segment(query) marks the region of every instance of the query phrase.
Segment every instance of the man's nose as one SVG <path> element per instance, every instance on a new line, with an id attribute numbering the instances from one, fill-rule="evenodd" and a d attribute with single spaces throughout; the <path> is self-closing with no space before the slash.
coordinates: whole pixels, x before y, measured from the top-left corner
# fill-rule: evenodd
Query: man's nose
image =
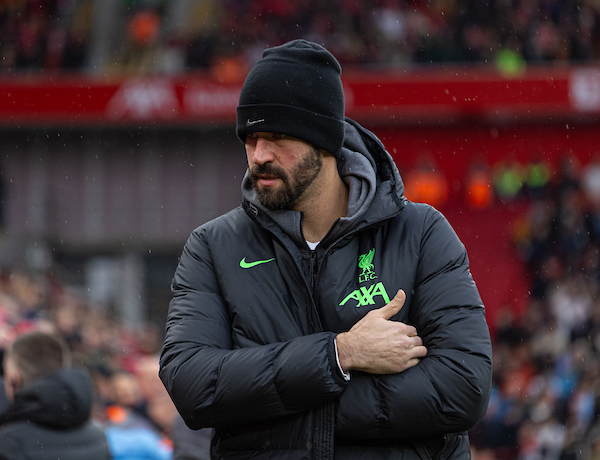
<path id="1" fill-rule="evenodd" d="M 252 161 L 256 164 L 262 164 L 274 161 L 274 156 L 272 150 L 272 143 L 265 139 L 258 137 L 252 153 Z"/>

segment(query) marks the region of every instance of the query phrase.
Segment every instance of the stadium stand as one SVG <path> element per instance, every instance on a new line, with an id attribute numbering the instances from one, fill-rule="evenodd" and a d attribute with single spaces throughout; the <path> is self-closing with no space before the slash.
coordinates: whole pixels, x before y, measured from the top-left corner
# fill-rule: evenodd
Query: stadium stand
<path id="1" fill-rule="evenodd" d="M 598 179 L 594 171 L 596 165 L 593 161 L 583 166 L 573 156 L 566 156 L 543 192 L 526 198 L 521 230 L 513 233 L 513 241 L 517 246 L 530 280 L 530 295 L 522 315 L 514 317 L 509 309 L 504 310 L 498 322 L 494 345 L 494 390 L 486 418 L 473 431 L 474 444 L 484 458 L 508 459 L 513 458 L 560 458 L 587 459 L 598 458 L 600 427 L 598 420 L 600 404 L 598 399 L 600 335 L 598 292 L 599 285 L 597 202 L 593 191 Z"/>
<path id="2" fill-rule="evenodd" d="M 355 65 L 372 68 L 406 67 L 415 64 L 465 62 L 493 65 L 510 72 L 519 71 L 527 63 L 597 60 L 600 53 L 598 24 L 600 13 L 597 3 L 592 1 L 538 0 L 487 1 L 465 0 L 308 0 L 301 2 L 286 0 L 273 1 L 224 0 L 111 0 L 104 2 L 89 0 L 17 0 L 0 4 L 0 64 L 3 72 L 79 69 L 100 74 L 117 72 L 174 73 L 192 69 L 212 69 L 217 72 L 244 72 L 257 58 L 262 49 L 300 36 L 322 43 L 338 56 L 343 66 Z"/>

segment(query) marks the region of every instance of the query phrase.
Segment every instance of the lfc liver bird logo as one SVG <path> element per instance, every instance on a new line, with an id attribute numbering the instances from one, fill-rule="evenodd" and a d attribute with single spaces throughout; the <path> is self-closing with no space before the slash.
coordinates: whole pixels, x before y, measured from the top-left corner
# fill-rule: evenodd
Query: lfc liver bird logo
<path id="1" fill-rule="evenodd" d="M 371 274 L 374 269 L 373 261 L 375 249 L 371 249 L 367 254 L 363 254 L 359 256 L 358 263 L 358 267 L 362 269 L 360 276 L 361 280 L 362 279 L 366 278 L 366 275 Z"/>

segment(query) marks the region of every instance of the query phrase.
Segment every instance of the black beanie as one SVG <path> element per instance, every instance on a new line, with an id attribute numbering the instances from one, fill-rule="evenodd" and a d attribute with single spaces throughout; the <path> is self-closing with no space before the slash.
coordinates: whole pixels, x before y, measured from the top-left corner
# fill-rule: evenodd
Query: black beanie
<path id="1" fill-rule="evenodd" d="M 344 97 L 341 79 L 341 67 L 333 55 L 320 45 L 302 40 L 294 40 L 285 44 L 265 50 L 262 58 L 249 73 L 243 85 L 237 110 L 237 135 L 244 143 L 247 132 L 269 132 L 290 135 L 335 155 L 340 151 L 344 138 Z"/>

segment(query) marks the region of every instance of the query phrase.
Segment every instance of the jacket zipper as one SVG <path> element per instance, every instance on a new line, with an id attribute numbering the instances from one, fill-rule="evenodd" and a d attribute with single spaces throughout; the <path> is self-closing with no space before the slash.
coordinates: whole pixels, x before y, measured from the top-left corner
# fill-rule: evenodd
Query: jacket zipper
<path id="1" fill-rule="evenodd" d="M 360 227 L 353 230 L 340 237 L 327 247 L 322 256 L 318 264 L 316 273 L 314 274 L 313 281 L 313 297 L 316 299 L 318 281 L 320 272 L 326 255 L 341 241 L 346 238 L 350 237 L 366 228 L 394 218 L 398 216 L 403 210 L 401 207 L 398 211 L 391 215 Z M 312 260 L 311 260 L 311 276 L 313 271 Z M 315 257 L 316 259 L 316 251 L 312 251 L 315 252 Z"/>
<path id="2" fill-rule="evenodd" d="M 427 447 L 424 442 L 415 442 L 415 448 L 420 456 L 423 452 L 427 458 L 424 460 L 429 460 L 440 459 L 448 444 L 448 437 L 445 433 L 443 436 L 443 443 L 441 449 L 436 453 L 430 453 Z"/>
<path id="3" fill-rule="evenodd" d="M 317 409 L 315 415 L 315 431 L 313 439 L 316 447 L 313 451 L 313 460 L 333 460 L 334 451 L 335 403 L 331 402 Z M 317 254 L 316 250 L 311 250 L 310 255 L 310 273 L 312 285 L 312 297 L 311 308 L 309 312 L 309 321 L 314 331 L 314 329 L 311 316 L 315 315 L 315 321 L 319 321 L 317 333 L 322 330 L 316 303 L 320 272 L 326 255 L 342 240 L 357 233 L 370 225 L 374 225 L 397 216 L 402 210 L 401 208 L 397 213 L 356 229 L 340 237 L 326 248 L 319 262 L 317 258 Z"/>
<path id="4" fill-rule="evenodd" d="M 330 402 L 326 404 L 314 409 L 314 424 L 312 456 L 313 460 L 332 460 L 334 453 L 334 402 Z M 317 267 L 317 254 L 316 250 L 310 250 L 310 268 L 309 273 L 312 286 L 311 305 L 308 312 L 310 325 L 312 332 L 322 332 L 323 328 L 320 319 L 316 302 L 316 291 L 318 271 L 314 269 Z"/>
<path id="5" fill-rule="evenodd" d="M 314 423 L 312 456 L 314 460 L 333 460 L 333 423 L 329 421 L 334 419 L 334 403 L 329 403 L 320 407 L 313 409 L 313 417 Z M 317 273 L 314 269 L 317 264 L 317 260 L 316 251 L 311 250 L 310 255 L 310 275 L 312 286 L 308 285 L 302 272 L 296 263 L 294 265 L 301 280 L 305 280 L 305 284 L 310 297 L 310 306 L 308 310 L 308 315 L 309 325 L 312 333 L 322 332 L 323 329 L 319 318 L 315 300 L 316 286 L 316 278 Z M 276 239 L 285 247 L 282 241 L 275 235 L 271 233 L 275 239 Z"/>
<path id="6" fill-rule="evenodd" d="M 322 332 L 322 327 L 319 320 L 315 300 L 314 292 L 315 280 L 316 251 L 312 250 L 310 252 L 310 278 L 312 286 L 310 286 L 310 291 L 312 292 L 311 305 L 308 311 L 308 316 L 311 332 L 315 333 L 318 332 Z"/>
<path id="7" fill-rule="evenodd" d="M 334 455 L 334 430 L 335 404 L 331 402 L 313 410 L 315 423 L 313 438 L 313 460 L 332 460 Z M 316 302 L 319 280 L 319 276 L 325 256 L 342 240 L 359 232 L 368 227 L 393 218 L 400 214 L 404 208 L 400 208 L 396 213 L 353 230 L 340 237 L 327 247 L 323 254 L 319 263 L 316 250 L 310 250 L 310 274 L 312 286 L 307 286 L 311 295 L 311 306 L 308 313 L 308 318 L 310 327 L 312 333 L 322 332 L 323 330 L 318 313 Z M 305 279 L 297 264 L 294 264 L 301 279 Z M 251 210 L 257 218 L 258 210 L 253 206 Z M 271 232 L 272 235 L 285 247 L 281 240 Z"/>

